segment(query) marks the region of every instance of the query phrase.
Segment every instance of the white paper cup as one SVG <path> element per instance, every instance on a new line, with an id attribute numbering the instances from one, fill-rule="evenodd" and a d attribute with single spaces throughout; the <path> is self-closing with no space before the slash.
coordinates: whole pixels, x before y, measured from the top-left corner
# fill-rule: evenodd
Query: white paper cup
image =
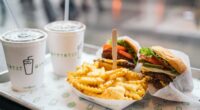
<path id="1" fill-rule="evenodd" d="M 56 21 L 45 26 L 45 30 L 47 31 L 49 37 L 48 38 L 48 44 L 49 50 L 51 54 L 51 58 L 53 66 L 54 72 L 56 74 L 60 76 L 66 76 L 68 71 L 73 71 L 77 68 L 75 67 L 81 64 L 81 56 L 83 48 L 84 39 L 85 25 L 79 22 L 75 21 Z"/>
<path id="2" fill-rule="evenodd" d="M 44 32 L 40 30 L 34 29 L 18 29 L 16 30 L 10 31 L 3 34 L 0 38 L 2 42 L 6 60 L 10 78 L 12 85 L 13 90 L 20 91 L 25 91 L 38 87 L 42 85 L 44 68 L 46 42 L 47 34 Z"/>

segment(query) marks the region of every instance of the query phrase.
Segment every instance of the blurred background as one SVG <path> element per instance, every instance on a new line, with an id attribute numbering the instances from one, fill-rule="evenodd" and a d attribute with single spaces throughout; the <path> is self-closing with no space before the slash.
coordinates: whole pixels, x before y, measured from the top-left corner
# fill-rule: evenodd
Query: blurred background
<path id="1" fill-rule="evenodd" d="M 200 62 L 198 57 L 200 56 L 200 12 L 200 0 L 70 0 L 70 19 L 80 21 L 87 25 L 87 29 L 85 35 L 85 43 L 101 46 L 106 40 L 110 38 L 111 34 L 111 29 L 114 27 L 118 29 L 120 36 L 126 35 L 138 41 L 142 46 L 147 47 L 145 46 L 160 45 L 169 48 L 180 50 L 188 54 L 190 58 L 192 67 L 200 68 Z M 21 28 L 22 27 L 38 28 L 42 29 L 49 22 L 57 20 L 63 20 L 64 0 L 8 0 L 9 3 L 18 22 Z M 16 28 L 15 24 L 11 16 L 5 6 L 2 0 L 0 0 L 0 34 L 12 29 Z M 2 65 L 5 61 L 3 51 L 0 43 L 0 62 Z M 0 67 L 0 71 L 3 67 Z"/>

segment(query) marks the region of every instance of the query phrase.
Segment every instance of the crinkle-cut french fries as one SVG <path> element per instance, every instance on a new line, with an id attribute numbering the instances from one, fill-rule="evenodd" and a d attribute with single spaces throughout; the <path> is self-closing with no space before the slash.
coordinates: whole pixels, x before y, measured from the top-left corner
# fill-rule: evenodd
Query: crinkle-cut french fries
<path id="1" fill-rule="evenodd" d="M 68 74 L 67 81 L 74 87 L 83 93 L 90 96 L 107 99 L 126 100 L 140 100 L 145 95 L 147 87 L 148 81 L 150 78 L 146 76 L 143 76 L 139 73 L 134 72 L 125 68 L 120 68 L 113 70 L 108 70 L 108 71 L 101 65 L 100 67 L 96 61 L 94 64 L 84 63 L 80 66 L 79 66 L 75 72 L 69 72 Z"/>

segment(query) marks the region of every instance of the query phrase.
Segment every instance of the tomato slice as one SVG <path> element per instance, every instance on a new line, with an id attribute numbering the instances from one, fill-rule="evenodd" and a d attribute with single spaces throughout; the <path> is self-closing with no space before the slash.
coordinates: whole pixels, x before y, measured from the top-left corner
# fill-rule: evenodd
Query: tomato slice
<path id="1" fill-rule="evenodd" d="M 111 50 L 112 48 L 113 47 L 109 44 L 104 44 L 103 46 L 103 50 L 106 51 L 107 50 Z M 125 47 L 118 45 L 117 46 L 117 50 L 121 50 L 125 51 L 127 49 Z"/>
<path id="2" fill-rule="evenodd" d="M 133 59 L 133 56 L 130 54 L 124 51 L 120 50 L 118 50 L 118 53 L 122 55 L 127 58 L 132 59 Z"/>
<path id="3" fill-rule="evenodd" d="M 125 51 L 127 49 L 125 47 L 118 45 L 117 44 L 117 49 L 120 50 Z"/>
<path id="4" fill-rule="evenodd" d="M 158 61 L 160 60 L 158 60 L 154 57 L 147 57 L 144 55 L 140 55 L 140 59 L 142 59 L 150 63 L 158 65 L 160 65 L 162 64 Z"/>

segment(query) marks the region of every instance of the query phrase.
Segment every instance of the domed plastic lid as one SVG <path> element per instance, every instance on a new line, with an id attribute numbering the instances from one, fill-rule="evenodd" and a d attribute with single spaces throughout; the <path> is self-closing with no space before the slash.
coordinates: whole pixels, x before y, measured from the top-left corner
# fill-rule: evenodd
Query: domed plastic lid
<path id="1" fill-rule="evenodd" d="M 45 26 L 45 28 L 47 31 L 51 31 L 64 32 L 74 32 L 81 31 L 85 29 L 85 25 L 79 22 L 75 21 L 55 21 L 57 22 L 53 22 Z"/>
<path id="2" fill-rule="evenodd" d="M 44 32 L 37 29 L 16 29 L 18 30 L 10 31 L 2 35 L 1 39 L 6 42 L 30 42 L 45 38 L 46 36 L 46 34 Z"/>

